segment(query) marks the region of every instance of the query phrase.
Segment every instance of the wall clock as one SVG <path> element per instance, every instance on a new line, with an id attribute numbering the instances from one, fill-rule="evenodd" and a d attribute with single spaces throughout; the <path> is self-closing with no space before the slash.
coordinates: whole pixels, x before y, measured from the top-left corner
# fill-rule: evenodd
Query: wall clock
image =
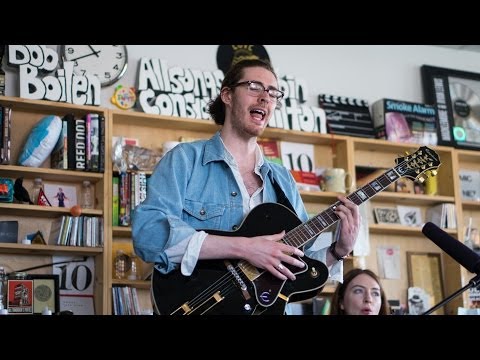
<path id="1" fill-rule="evenodd" d="M 93 74 L 99 78 L 102 87 L 110 85 L 119 80 L 124 74 L 127 68 L 128 58 L 126 45 L 63 45 L 61 49 L 62 57 L 64 61 L 70 61 L 74 62 L 74 73 L 78 75 Z"/>

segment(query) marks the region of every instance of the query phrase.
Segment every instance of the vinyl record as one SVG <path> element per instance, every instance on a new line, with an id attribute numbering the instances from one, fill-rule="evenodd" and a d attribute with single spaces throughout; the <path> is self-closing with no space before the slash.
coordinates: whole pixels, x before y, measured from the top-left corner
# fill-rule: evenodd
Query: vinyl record
<path id="1" fill-rule="evenodd" d="M 449 87 L 455 127 L 464 129 L 465 135 L 462 140 L 464 141 L 480 143 L 480 96 L 469 87 L 461 83 L 453 81 L 450 81 Z"/>

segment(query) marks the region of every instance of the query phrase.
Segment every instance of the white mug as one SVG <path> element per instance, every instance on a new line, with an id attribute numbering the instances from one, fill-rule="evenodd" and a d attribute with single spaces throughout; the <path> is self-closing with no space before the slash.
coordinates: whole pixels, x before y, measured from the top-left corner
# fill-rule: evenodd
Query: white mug
<path id="1" fill-rule="evenodd" d="M 331 192 L 345 193 L 350 190 L 353 184 L 353 180 L 351 175 L 342 168 L 327 168 L 323 174 L 325 185 L 325 190 Z"/>
<path id="2" fill-rule="evenodd" d="M 163 143 L 162 148 L 163 154 L 164 156 L 168 151 L 172 149 L 177 145 L 181 143 L 177 141 L 176 141 L 167 141 Z"/>

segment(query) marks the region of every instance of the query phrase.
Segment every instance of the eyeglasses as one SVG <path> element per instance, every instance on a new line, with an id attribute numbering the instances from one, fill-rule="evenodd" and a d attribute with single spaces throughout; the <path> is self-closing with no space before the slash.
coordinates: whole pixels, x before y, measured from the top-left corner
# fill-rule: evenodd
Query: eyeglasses
<path id="1" fill-rule="evenodd" d="M 265 87 L 261 82 L 255 81 L 242 81 L 244 82 L 239 82 L 229 87 L 233 88 L 242 85 L 248 85 L 248 90 L 250 95 L 254 96 L 258 96 L 262 94 L 262 93 L 266 91 L 268 93 L 269 97 L 277 101 L 281 100 L 284 96 L 284 92 L 273 87 L 271 87 L 265 88 Z"/>

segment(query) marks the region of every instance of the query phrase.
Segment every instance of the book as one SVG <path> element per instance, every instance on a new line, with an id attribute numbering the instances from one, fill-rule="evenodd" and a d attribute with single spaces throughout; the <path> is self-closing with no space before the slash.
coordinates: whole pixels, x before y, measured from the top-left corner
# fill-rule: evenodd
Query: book
<path id="1" fill-rule="evenodd" d="M 89 137 L 90 135 L 90 164 L 89 169 L 95 172 L 99 172 L 99 168 L 100 144 L 100 131 L 99 118 L 97 114 L 91 114 L 91 123 L 90 132 Z"/>
<path id="2" fill-rule="evenodd" d="M 283 165 L 283 163 L 280 152 L 279 143 L 277 140 L 261 139 L 260 138 L 257 142 L 265 157 L 267 159 L 273 162 L 278 164 Z"/>
<path id="3" fill-rule="evenodd" d="M 76 170 L 75 161 L 75 118 L 73 114 L 66 114 L 62 119 L 62 133 L 63 131 L 63 121 L 67 121 L 67 166 L 68 170 Z"/>
<path id="4" fill-rule="evenodd" d="M 47 243 L 50 245 L 58 245 L 59 243 L 65 222 L 65 216 L 62 216 L 52 221 L 50 230 L 49 239 Z"/>
<path id="5" fill-rule="evenodd" d="M 90 114 L 90 113 L 85 116 L 85 170 L 91 170 L 91 138 L 92 120 L 92 116 L 95 114 Z"/>
<path id="6" fill-rule="evenodd" d="M 100 172 L 104 172 L 105 166 L 105 119 L 104 115 L 100 114 L 98 115 L 99 121 L 99 128 L 100 132 L 99 135 L 100 137 L 99 142 L 100 140 L 99 149 L 99 166 L 98 171 Z"/>
<path id="7" fill-rule="evenodd" d="M 115 175 L 112 179 L 112 226 L 119 226 L 119 209 L 120 205 L 119 194 L 119 177 Z"/>
<path id="8" fill-rule="evenodd" d="M 81 170 L 83 171 L 88 170 L 87 167 L 86 152 L 87 154 L 87 141 L 86 143 L 87 136 L 86 130 L 85 119 L 79 118 L 74 120 L 75 127 L 74 152 L 74 158 L 75 170 Z"/>
<path id="9" fill-rule="evenodd" d="M 436 110 L 434 106 L 423 104 L 390 99 L 381 99 L 372 104 L 372 114 L 377 138 L 384 139 L 395 142 L 408 143 L 414 143 L 424 145 L 437 145 L 437 133 Z"/>
<path id="10" fill-rule="evenodd" d="M 62 129 L 61 134 L 50 156 L 51 164 L 51 168 L 57 169 L 61 169 L 68 170 L 68 122 L 64 117 L 62 120 Z"/>
<path id="11" fill-rule="evenodd" d="M 1 156 L 1 164 L 10 164 L 11 152 L 11 140 L 12 108 L 8 107 L 3 107 L 3 122 L 2 143 L 3 141 L 2 147 L 3 153 Z"/>

